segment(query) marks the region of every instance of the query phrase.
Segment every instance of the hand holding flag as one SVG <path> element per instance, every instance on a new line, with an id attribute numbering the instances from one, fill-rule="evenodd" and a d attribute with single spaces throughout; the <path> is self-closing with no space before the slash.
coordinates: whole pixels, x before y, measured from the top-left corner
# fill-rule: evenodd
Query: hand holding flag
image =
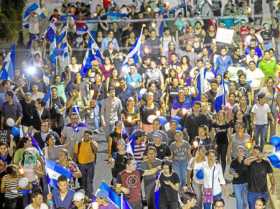
<path id="1" fill-rule="evenodd" d="M 16 54 L 16 46 L 17 45 L 13 44 L 10 49 L 10 51 L 7 56 L 6 56 L 4 60 L 2 69 L 0 73 L 0 80 L 13 80 L 15 75 L 15 68 L 16 62 L 15 64 Z"/>

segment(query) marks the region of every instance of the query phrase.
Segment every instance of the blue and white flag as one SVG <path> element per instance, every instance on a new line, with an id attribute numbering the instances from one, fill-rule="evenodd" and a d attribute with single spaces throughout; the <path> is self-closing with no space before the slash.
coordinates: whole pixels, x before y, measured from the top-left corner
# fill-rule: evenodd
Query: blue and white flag
<path id="1" fill-rule="evenodd" d="M 140 58 L 141 48 L 141 44 L 142 46 L 141 42 L 143 30 L 143 27 L 142 27 L 140 35 L 137 39 L 136 41 L 130 50 L 123 63 L 124 64 L 126 64 L 129 58 L 133 58 L 134 59 L 134 63 L 136 64 L 140 62 L 141 56 Z"/>
<path id="2" fill-rule="evenodd" d="M 22 21 L 24 27 L 27 28 L 29 27 L 28 19 L 33 12 L 37 12 L 37 14 L 40 8 L 39 4 L 35 2 L 33 3 L 32 3 L 26 6 L 23 12 Z"/>
<path id="3" fill-rule="evenodd" d="M 154 201 L 155 209 L 160 209 L 159 202 L 160 204 L 160 193 L 159 188 L 160 188 L 156 183 L 154 193 Z M 161 172 L 157 174 L 157 176 L 156 180 L 159 181 L 161 174 Z"/>
<path id="4" fill-rule="evenodd" d="M 44 154 L 37 141 L 33 136 L 31 136 L 32 144 L 33 147 L 35 147 L 41 157 L 44 159 Z"/>
<path id="5" fill-rule="evenodd" d="M 52 42 L 56 41 L 56 27 L 55 22 L 57 21 L 54 21 L 50 23 L 47 29 L 44 34 L 44 38 L 51 43 L 54 43 Z"/>
<path id="6" fill-rule="evenodd" d="M 46 93 L 45 93 L 43 98 L 42 101 L 45 102 L 46 105 L 50 100 L 51 96 L 51 86 Z"/>
<path id="7" fill-rule="evenodd" d="M 274 146 L 274 152 L 268 156 L 268 159 L 273 167 L 280 169 L 280 136 L 272 136 L 270 140 L 270 144 Z"/>
<path id="8" fill-rule="evenodd" d="M 55 41 L 51 43 L 50 46 L 49 56 L 50 62 L 54 67 L 56 64 L 58 53 L 57 44 L 56 46 L 56 41 Z"/>
<path id="9" fill-rule="evenodd" d="M 272 166 L 276 168 L 280 169 L 280 151 L 275 151 L 277 152 L 274 152 L 268 156 L 268 158 Z"/>
<path id="10" fill-rule="evenodd" d="M 91 70 L 92 65 L 92 61 L 97 60 L 98 60 L 99 63 L 103 63 L 103 57 L 101 52 L 97 44 L 93 38 L 92 38 L 90 34 L 89 35 L 88 44 L 88 48 L 85 55 L 81 69 L 80 73 L 82 77 L 86 77 L 86 76 L 88 72 L 90 68 Z"/>
<path id="11" fill-rule="evenodd" d="M 66 168 L 54 161 L 48 160 L 46 160 L 45 163 L 45 167 L 46 173 L 49 178 L 49 184 L 52 186 L 56 187 L 58 178 L 61 176 L 63 176 L 70 180 L 72 178 L 72 174 L 70 170 Z"/>
<path id="12" fill-rule="evenodd" d="M 132 155 L 133 157 L 134 155 L 134 151 L 135 143 L 137 139 L 137 136 L 139 132 L 143 132 L 139 129 L 135 129 L 137 130 L 134 130 L 128 138 L 126 145 L 126 151 L 127 153 Z"/>
<path id="13" fill-rule="evenodd" d="M 56 21 L 52 21 L 48 27 L 44 35 L 45 39 L 50 42 L 49 57 L 51 64 L 55 66 L 56 64 L 58 54 L 57 43 L 56 25 L 55 26 Z"/>
<path id="14" fill-rule="evenodd" d="M 61 32 L 60 35 L 57 36 L 57 40 L 56 44 L 60 44 L 59 51 L 60 49 L 59 57 L 60 55 L 61 65 L 63 68 L 63 69 L 70 64 L 70 55 L 69 46 L 67 40 L 67 26 L 65 26 Z"/>
<path id="15" fill-rule="evenodd" d="M 67 32 L 67 25 L 63 26 L 63 27 L 60 33 L 61 34 L 56 35 L 56 41 L 57 45 L 63 43 L 61 42 L 65 41 Z"/>
<path id="16" fill-rule="evenodd" d="M 128 202 L 123 196 L 116 193 L 109 185 L 104 182 L 102 182 L 96 192 L 97 195 L 98 191 L 106 191 L 104 192 L 108 193 L 108 197 L 109 201 L 113 204 L 119 209 L 132 209 L 132 208 Z"/>
<path id="17" fill-rule="evenodd" d="M 65 67 L 69 65 L 70 63 L 70 57 L 68 44 L 67 42 L 63 42 L 60 47 L 61 53 L 61 62 L 63 63 L 61 63 L 63 67 Z"/>
<path id="18" fill-rule="evenodd" d="M 225 86 L 223 80 L 222 83 L 219 88 L 217 94 L 215 98 L 214 107 L 215 111 L 218 112 L 221 110 L 222 110 L 223 106 L 225 105 L 226 95 Z"/>
<path id="19" fill-rule="evenodd" d="M 16 46 L 17 45 L 13 44 L 10 49 L 10 51 L 5 58 L 3 64 L 0 74 L 0 80 L 13 80 L 15 75 L 15 64 L 16 54 Z"/>

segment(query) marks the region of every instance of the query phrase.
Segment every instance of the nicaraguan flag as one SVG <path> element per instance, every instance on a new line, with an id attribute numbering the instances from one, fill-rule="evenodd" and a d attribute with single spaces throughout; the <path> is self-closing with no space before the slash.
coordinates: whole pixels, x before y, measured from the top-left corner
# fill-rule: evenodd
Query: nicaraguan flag
<path id="1" fill-rule="evenodd" d="M 67 28 L 66 24 L 62 29 L 59 35 L 56 35 L 56 41 L 57 45 L 62 43 L 66 38 Z"/>
<path id="2" fill-rule="evenodd" d="M 192 107 L 196 101 L 201 101 L 202 90 L 203 76 L 201 73 L 201 70 L 198 75 L 197 74 L 195 81 L 196 79 L 196 90 L 197 94 L 192 100 Z"/>
<path id="3" fill-rule="evenodd" d="M 27 28 L 29 27 L 28 20 L 28 19 L 33 12 L 38 12 L 38 11 L 40 8 L 39 4 L 35 2 L 33 3 L 32 3 L 26 6 L 23 12 L 22 20 L 23 24 L 24 27 Z"/>
<path id="4" fill-rule="evenodd" d="M 56 64 L 56 62 L 58 54 L 58 50 L 56 45 L 56 41 L 55 41 L 50 44 L 50 48 L 49 55 L 50 62 L 54 67 Z"/>
<path id="5" fill-rule="evenodd" d="M 45 93 L 43 98 L 42 101 L 45 102 L 46 105 L 49 101 L 51 97 L 51 89 L 50 87 L 46 93 Z"/>
<path id="6" fill-rule="evenodd" d="M 65 35 L 64 35 L 60 45 L 60 54 L 59 54 L 61 59 L 61 63 L 63 67 L 65 67 L 69 65 L 70 63 L 70 57 L 69 46 L 67 40 L 66 33 L 66 29 L 65 31 Z M 64 33 L 63 31 L 62 33 Z"/>
<path id="7" fill-rule="evenodd" d="M 56 30 L 55 21 L 53 21 L 53 23 L 52 21 L 45 32 L 44 36 L 46 40 L 47 40 L 51 43 L 54 43 L 52 42 L 56 41 Z"/>
<path id="8" fill-rule="evenodd" d="M 3 64 L 0 74 L 0 80 L 13 80 L 15 75 L 15 67 L 16 51 L 16 46 L 17 45 L 13 44 L 10 49 L 10 51 L 5 58 Z"/>
<path id="9" fill-rule="evenodd" d="M 104 16 L 105 16 L 109 19 L 112 20 L 116 20 L 127 17 L 127 14 L 125 14 L 118 12 L 111 11 L 107 12 Z"/>
<path id="10" fill-rule="evenodd" d="M 104 182 L 102 182 L 97 190 L 96 195 L 100 190 L 103 191 L 107 191 L 105 192 L 109 194 L 109 201 L 117 207 L 117 208 L 122 209 L 132 209 L 132 208 L 126 199 L 120 195 L 117 194 L 109 185 Z"/>
<path id="11" fill-rule="evenodd" d="M 138 133 L 142 131 L 138 129 L 137 129 L 135 130 L 134 130 L 128 138 L 128 142 L 126 144 L 126 152 L 132 155 L 133 156 L 134 156 L 134 152 L 135 142 L 136 142 Z"/>
<path id="12" fill-rule="evenodd" d="M 97 44 L 94 39 L 89 36 L 88 43 L 88 48 L 85 55 L 81 69 L 80 73 L 82 77 L 86 77 L 86 76 L 88 72 L 90 68 L 91 70 L 92 65 L 92 61 L 97 60 L 98 60 L 99 63 L 103 63 L 103 57 L 101 52 Z"/>
<path id="13" fill-rule="evenodd" d="M 94 58 L 93 54 L 92 54 L 90 49 L 87 49 L 83 62 L 80 72 L 80 73 L 82 77 L 86 77 L 86 76 L 88 72 L 90 68 L 91 70 L 92 65 L 93 64 L 91 64 L 94 59 Z"/>
<path id="14" fill-rule="evenodd" d="M 94 60 L 98 60 L 99 63 L 103 63 L 103 56 L 100 49 L 97 44 L 95 40 L 90 36 L 89 38 L 90 42 L 91 54 L 92 52 Z"/>
<path id="15" fill-rule="evenodd" d="M 154 192 L 154 201 L 155 209 L 160 209 L 159 202 L 160 204 L 160 193 L 159 188 L 156 184 Z M 161 174 L 162 173 L 158 173 L 157 178 L 156 177 L 157 181 L 159 181 Z"/>
<path id="16" fill-rule="evenodd" d="M 276 151 L 278 152 L 275 152 L 269 155 L 268 158 L 272 166 L 276 168 L 280 169 L 280 151 Z"/>
<path id="17" fill-rule="evenodd" d="M 70 180 L 72 178 L 72 174 L 70 170 L 62 166 L 56 162 L 55 161 L 47 160 L 45 162 L 45 167 L 46 173 L 49 179 L 50 183 L 50 185 L 56 187 L 56 184 L 57 180 L 60 176 L 64 176 L 68 179 Z"/>
<path id="18" fill-rule="evenodd" d="M 143 30 L 143 29 L 142 27 L 140 35 L 137 39 L 135 43 L 130 50 L 130 51 L 126 57 L 123 63 L 124 64 L 126 64 L 129 58 L 133 58 L 135 64 L 139 63 L 140 59 L 141 47 L 141 42 Z"/>
<path id="19" fill-rule="evenodd" d="M 40 156 L 43 157 L 44 160 L 44 154 L 38 143 L 34 137 L 32 136 L 31 135 L 32 145 L 32 146 L 36 148 Z"/>
<path id="20" fill-rule="evenodd" d="M 225 100 L 226 94 L 224 82 L 222 80 L 222 83 L 219 88 L 216 96 L 214 104 L 214 108 L 216 112 L 219 112 L 225 104 Z"/>

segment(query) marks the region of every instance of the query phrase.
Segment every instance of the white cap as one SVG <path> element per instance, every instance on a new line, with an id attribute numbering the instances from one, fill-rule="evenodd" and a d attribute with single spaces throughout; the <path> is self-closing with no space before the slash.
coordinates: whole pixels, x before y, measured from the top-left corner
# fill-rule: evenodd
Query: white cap
<path id="1" fill-rule="evenodd" d="M 85 194 L 79 191 L 77 192 L 75 192 L 73 199 L 73 201 L 80 201 L 85 199 Z"/>

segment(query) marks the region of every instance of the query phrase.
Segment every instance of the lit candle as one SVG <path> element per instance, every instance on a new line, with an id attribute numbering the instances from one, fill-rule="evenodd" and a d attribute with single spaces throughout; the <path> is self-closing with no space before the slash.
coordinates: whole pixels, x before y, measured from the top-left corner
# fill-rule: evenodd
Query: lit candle
<path id="1" fill-rule="evenodd" d="M 132 122 L 132 117 L 130 116 L 128 116 L 127 119 L 128 122 Z"/>

